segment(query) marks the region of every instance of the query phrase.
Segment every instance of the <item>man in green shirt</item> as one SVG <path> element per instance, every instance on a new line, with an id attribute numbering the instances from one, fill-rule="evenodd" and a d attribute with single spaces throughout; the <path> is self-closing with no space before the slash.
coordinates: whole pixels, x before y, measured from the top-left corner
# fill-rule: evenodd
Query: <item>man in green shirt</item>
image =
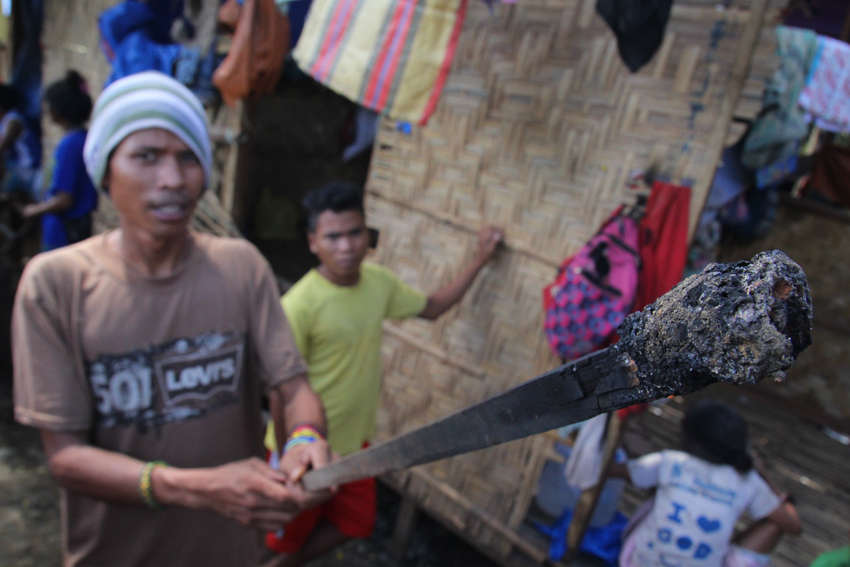
<path id="1" fill-rule="evenodd" d="M 308 214 L 308 237 L 310 248 L 321 264 L 302 278 L 282 297 L 282 305 L 292 328 L 296 343 L 307 362 L 309 382 L 322 400 L 326 412 L 329 442 L 334 453 L 345 455 L 361 449 L 373 437 L 381 385 L 381 345 L 383 320 L 416 317 L 434 320 L 459 302 L 485 264 L 492 258 L 503 235 L 496 228 L 486 227 L 479 232 L 479 249 L 473 260 L 448 284 L 428 297 L 406 285 L 387 268 L 364 261 L 369 243 L 361 190 L 348 184 L 333 183 L 306 195 L 303 202 Z M 281 554 L 269 564 L 279 567 L 300 565 L 353 537 L 369 537 L 375 518 L 375 481 L 369 479 L 341 486 L 337 494 L 323 506 L 303 513 L 280 534 L 268 534 L 267 546 Z M 271 426 L 266 444 L 274 453 L 278 449 Z"/>

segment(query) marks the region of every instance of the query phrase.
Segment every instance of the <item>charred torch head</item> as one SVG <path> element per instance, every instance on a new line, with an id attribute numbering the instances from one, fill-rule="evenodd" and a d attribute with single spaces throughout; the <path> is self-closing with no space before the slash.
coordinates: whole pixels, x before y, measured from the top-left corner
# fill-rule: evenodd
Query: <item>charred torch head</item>
<path id="1" fill-rule="evenodd" d="M 767 377 L 781 380 L 798 355 L 811 344 L 812 304 L 806 277 L 802 269 L 783 252 L 777 250 L 758 254 L 752 260 L 728 264 L 711 264 L 701 273 L 690 277 L 642 311 L 629 316 L 619 329 L 621 340 L 619 345 L 636 363 L 642 388 L 655 388 L 673 393 L 692 390 L 691 384 L 718 381 L 738 384 L 753 383 Z"/>

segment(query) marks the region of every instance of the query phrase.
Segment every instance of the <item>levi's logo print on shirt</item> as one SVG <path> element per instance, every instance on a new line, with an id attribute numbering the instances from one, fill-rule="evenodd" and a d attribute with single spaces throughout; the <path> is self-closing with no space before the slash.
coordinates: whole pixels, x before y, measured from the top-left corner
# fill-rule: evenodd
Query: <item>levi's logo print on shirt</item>
<path id="1" fill-rule="evenodd" d="M 102 355 L 88 365 L 88 372 L 100 426 L 108 428 L 134 425 L 142 428 L 199 417 L 216 408 L 238 402 L 240 398 L 239 389 L 245 341 L 241 333 L 209 333 L 190 339 L 181 339 L 121 355 Z"/>

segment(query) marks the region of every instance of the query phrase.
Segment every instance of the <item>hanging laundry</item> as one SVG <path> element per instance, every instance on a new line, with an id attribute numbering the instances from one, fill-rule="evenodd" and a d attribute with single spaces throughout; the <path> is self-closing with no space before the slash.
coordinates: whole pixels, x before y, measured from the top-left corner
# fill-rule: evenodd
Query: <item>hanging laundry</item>
<path id="1" fill-rule="evenodd" d="M 182 48 L 178 43 L 167 44 L 157 43 L 152 37 L 157 20 L 156 15 L 146 3 L 136 0 L 128 0 L 104 11 L 98 20 L 101 37 L 101 47 L 107 60 L 112 66 L 112 71 L 104 87 L 121 78 L 141 71 L 154 70 L 171 75 L 176 58 L 181 54 Z"/>
<path id="2" fill-rule="evenodd" d="M 604 462 L 604 451 L 605 447 L 604 436 L 608 426 L 609 414 L 602 414 L 590 419 L 583 424 L 577 436 L 565 466 L 565 474 L 568 485 L 584 490 L 591 488 L 597 484 L 602 474 L 602 466 Z"/>
<path id="3" fill-rule="evenodd" d="M 657 299 L 681 281 L 687 257 L 690 199 L 691 189 L 657 181 L 653 185 L 644 217 L 639 224 L 640 255 L 643 265 L 639 276 L 637 296 L 635 300 L 635 309 L 640 310 Z"/>
<path id="4" fill-rule="evenodd" d="M 290 42 L 290 47 L 294 48 L 302 33 L 309 10 L 313 0 L 295 0 L 289 3 L 289 15 L 291 33 Z"/>
<path id="5" fill-rule="evenodd" d="M 772 163 L 759 169 L 755 172 L 756 186 L 759 190 L 781 183 L 789 178 L 797 171 L 799 162 L 798 152 L 799 143 L 795 152 Z"/>
<path id="6" fill-rule="evenodd" d="M 241 6 L 234 0 L 228 0 L 219 10 L 219 21 L 232 27 L 235 21 L 235 29 L 229 53 L 213 74 L 213 81 L 227 104 L 233 105 L 240 99 L 260 97 L 273 91 L 280 77 L 286 55 L 289 51 L 289 20 L 278 9 L 274 0 L 244 0 Z"/>
<path id="7" fill-rule="evenodd" d="M 850 132 L 850 45 L 844 42 L 819 35 L 817 52 L 812 63 L 806 84 L 799 96 L 799 105 L 808 112 L 819 128 L 833 132 Z"/>
<path id="8" fill-rule="evenodd" d="M 565 360 L 571 360 L 593 352 L 609 344 L 618 327 L 632 310 L 637 287 L 640 260 L 637 250 L 638 238 L 636 222 L 618 210 L 580 251 L 563 263 L 555 281 L 542 291 L 545 314 L 544 328 L 553 354 Z"/>
<path id="9" fill-rule="evenodd" d="M 597 0 L 596 10 L 616 36 L 621 59 L 631 72 L 635 72 L 648 63 L 663 41 L 664 33 L 672 8 L 673 0 Z"/>
<path id="10" fill-rule="evenodd" d="M 464 18 L 468 0 L 314 0 L 301 37 L 293 53 L 294 58 L 302 70 L 333 90 L 362 106 L 396 119 L 424 124 L 434 111 L 452 62 Z"/>
<path id="11" fill-rule="evenodd" d="M 354 123 L 355 129 L 355 135 L 353 140 L 350 144 L 346 146 L 343 152 L 343 161 L 348 162 L 372 148 L 377 134 L 378 126 L 380 122 L 380 115 L 375 112 L 363 107 L 358 106 L 356 110 Z"/>
<path id="12" fill-rule="evenodd" d="M 780 66 L 775 73 L 766 87 L 763 98 L 763 109 L 753 124 L 745 139 L 742 161 L 747 167 L 754 170 L 764 167 L 796 152 L 798 143 L 808 134 L 809 127 L 804 112 L 798 105 L 798 99 L 803 88 L 818 46 L 817 35 L 810 31 L 782 26 L 776 28 L 777 52 L 780 59 Z"/>
<path id="13" fill-rule="evenodd" d="M 156 70 L 173 76 L 193 91 L 202 101 L 211 100 L 216 96 L 210 78 L 219 60 L 213 50 L 203 57 L 199 49 L 190 48 L 177 43 L 161 43 L 163 22 L 169 27 L 183 11 L 175 9 L 173 3 L 162 0 L 152 3 L 147 3 L 136 0 L 127 0 L 104 11 L 99 18 L 100 44 L 105 57 L 112 66 L 112 72 L 107 80 L 106 85 L 126 76 L 143 71 Z"/>

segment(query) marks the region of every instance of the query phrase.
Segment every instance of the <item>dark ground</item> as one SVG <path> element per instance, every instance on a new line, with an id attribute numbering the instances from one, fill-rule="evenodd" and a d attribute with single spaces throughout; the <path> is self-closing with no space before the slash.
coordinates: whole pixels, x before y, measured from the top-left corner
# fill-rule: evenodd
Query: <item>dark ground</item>
<path id="1" fill-rule="evenodd" d="M 58 491 L 55 484 L 49 474 L 36 431 L 13 423 L 12 404 L 7 378 L 0 386 L 0 555 L 4 567 L 51 567 L 60 565 L 60 545 Z"/>
<path id="2" fill-rule="evenodd" d="M 16 424 L 13 420 L 11 393 L 8 379 L 0 380 L 0 564 L 4 567 L 57 567 L 61 566 L 58 494 L 57 486 L 50 476 L 37 434 L 34 430 Z M 388 555 L 394 520 L 398 510 L 400 499 L 395 493 L 379 484 L 379 514 L 373 536 L 369 539 L 353 541 L 326 556 L 311 563 L 309 567 L 496 567 L 492 562 L 426 516 L 421 515 L 411 539 L 404 562 L 396 562 Z"/>

